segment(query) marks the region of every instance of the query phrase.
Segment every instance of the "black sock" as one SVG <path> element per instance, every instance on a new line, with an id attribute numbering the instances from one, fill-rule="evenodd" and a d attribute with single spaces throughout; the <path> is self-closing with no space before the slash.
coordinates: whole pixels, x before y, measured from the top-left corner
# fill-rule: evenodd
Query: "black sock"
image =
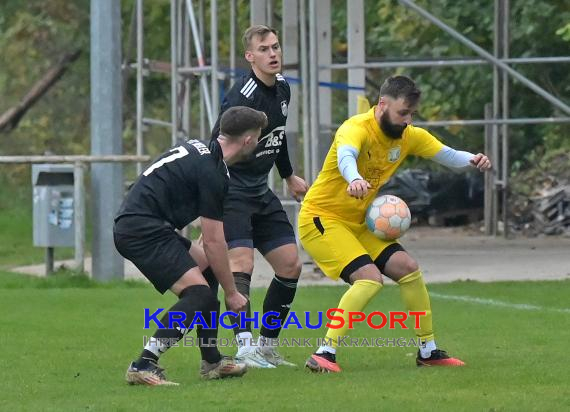
<path id="1" fill-rule="evenodd" d="M 219 283 L 212 270 L 211 267 L 207 267 L 202 273 L 214 295 L 214 296 L 218 297 Z"/>
<path id="2" fill-rule="evenodd" d="M 220 304 L 219 300 L 216 299 L 211 310 L 216 312 L 215 323 L 216 321 L 215 328 L 212 329 L 211 316 L 205 319 L 209 328 L 204 328 L 200 326 L 197 326 L 196 331 L 202 359 L 210 363 L 215 363 L 221 361 L 221 355 L 218 349 L 217 345 L 218 327 L 217 323 L 219 318 Z"/>
<path id="3" fill-rule="evenodd" d="M 279 276 L 276 274 L 267 291 L 263 306 L 264 314 L 271 311 L 279 313 L 278 319 L 281 326 L 286 319 L 297 290 L 298 279 L 290 279 Z M 269 329 L 262 326 L 260 331 L 260 335 L 267 338 L 278 338 L 281 328 Z"/>
<path id="4" fill-rule="evenodd" d="M 182 291 L 179 296 L 179 300 L 175 303 L 163 317 L 160 321 L 166 328 L 157 330 L 151 339 L 155 342 L 154 347 L 154 351 L 149 347 L 150 343 L 143 350 L 139 358 L 134 365 L 138 367 L 147 363 L 151 360 L 157 361 L 161 354 L 165 352 L 175 343 L 183 337 L 186 332 L 175 328 L 168 330 L 169 312 L 185 312 L 186 318 L 183 324 L 186 329 L 192 322 L 197 311 L 200 311 L 207 321 L 210 317 L 210 312 L 216 308 L 216 301 L 209 287 L 204 285 L 195 285 L 187 288 Z M 161 341 L 160 350 L 156 348 L 157 341 Z"/>
<path id="5" fill-rule="evenodd" d="M 251 310 L 249 297 L 250 291 L 251 274 L 243 272 L 233 272 L 237 290 L 247 299 L 247 302 L 245 310 L 247 318 L 251 318 Z M 246 332 L 251 332 L 251 322 L 247 322 L 244 328 L 240 328 L 241 320 L 241 313 L 239 313 L 237 317 L 228 316 L 230 324 L 238 324 L 233 330 L 235 335 L 239 333 Z"/>

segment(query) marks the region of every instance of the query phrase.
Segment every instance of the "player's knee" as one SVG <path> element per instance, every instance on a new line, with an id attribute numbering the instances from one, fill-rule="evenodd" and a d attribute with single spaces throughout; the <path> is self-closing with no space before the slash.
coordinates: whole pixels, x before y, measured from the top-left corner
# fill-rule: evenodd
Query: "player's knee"
<path id="1" fill-rule="evenodd" d="M 396 280 L 416 271 L 420 269 L 417 262 L 407 254 L 402 254 L 392 261 L 387 264 L 386 269 L 386 275 Z"/>
<path id="2" fill-rule="evenodd" d="M 299 258 L 297 256 L 293 259 L 288 260 L 282 267 L 281 270 L 277 272 L 280 275 L 289 278 L 299 279 L 302 269 L 302 264 Z"/>
<path id="3" fill-rule="evenodd" d="M 254 265 L 253 258 L 247 255 L 236 256 L 232 256 L 230 259 L 230 265 L 233 272 L 240 272 L 249 273 L 249 274 L 253 273 Z"/>
<path id="4" fill-rule="evenodd" d="M 218 303 L 217 297 L 213 293 L 211 289 L 206 285 L 193 285 L 183 289 L 179 295 L 179 299 L 185 302 L 190 303 L 197 306 L 200 311 L 209 312 L 217 309 Z"/>
<path id="5" fill-rule="evenodd" d="M 382 285 L 383 285 L 383 279 L 380 273 L 376 274 L 369 274 L 361 276 L 354 277 L 352 276 L 351 275 L 349 284 L 353 284 L 358 280 L 368 280 L 373 281 Z"/>
<path id="6" fill-rule="evenodd" d="M 366 277 L 364 277 L 361 279 L 368 280 L 369 280 L 377 282 L 381 284 L 383 284 L 383 280 L 381 275 L 380 273 L 374 274 L 372 274 Z"/>
<path id="7" fill-rule="evenodd" d="M 419 266 L 417 262 L 413 259 L 409 257 L 402 265 L 402 270 L 404 274 L 409 274 L 418 270 L 419 270 Z"/>
<path id="8" fill-rule="evenodd" d="M 355 271 L 350 275 L 348 283 L 352 284 L 358 280 L 369 280 L 377 282 L 383 285 L 383 279 L 381 274 L 377 267 L 373 264 L 369 264 L 362 267 Z"/>

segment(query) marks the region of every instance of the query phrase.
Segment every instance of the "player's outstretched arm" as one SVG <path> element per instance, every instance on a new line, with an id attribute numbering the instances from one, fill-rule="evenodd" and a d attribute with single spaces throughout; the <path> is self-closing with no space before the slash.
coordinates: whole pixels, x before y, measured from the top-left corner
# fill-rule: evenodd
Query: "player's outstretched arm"
<path id="1" fill-rule="evenodd" d="M 227 244 L 225 240 L 223 229 L 223 222 L 203 217 L 201 217 L 202 236 L 204 251 L 211 267 L 217 279 L 224 291 L 227 308 L 235 312 L 239 311 L 246 305 L 247 301 L 245 297 L 238 292 L 235 283 L 234 278 L 229 265 Z"/>
<path id="2" fill-rule="evenodd" d="M 450 168 L 457 170 L 465 170 L 471 167 L 475 167 L 482 171 L 490 170 L 492 166 L 490 159 L 485 155 L 483 153 L 473 154 L 469 152 L 456 150 L 447 146 L 445 146 L 431 159 L 438 163 Z"/>
<path id="3" fill-rule="evenodd" d="M 296 201 L 300 202 L 302 198 L 307 192 L 309 187 L 305 180 L 302 178 L 293 174 L 288 177 L 285 180 L 287 184 L 289 192 L 291 193 L 293 197 Z"/>

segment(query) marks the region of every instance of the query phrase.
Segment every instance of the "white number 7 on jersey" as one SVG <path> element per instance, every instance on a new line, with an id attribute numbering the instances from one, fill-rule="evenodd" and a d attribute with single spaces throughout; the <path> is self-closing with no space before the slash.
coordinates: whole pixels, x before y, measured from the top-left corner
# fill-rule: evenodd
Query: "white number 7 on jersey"
<path id="1" fill-rule="evenodd" d="M 161 159 L 152 165 L 143 172 L 144 177 L 150 174 L 156 169 L 162 166 L 167 163 L 169 163 L 175 160 L 183 157 L 189 154 L 188 150 L 183 146 L 179 146 L 169 150 L 174 153 L 168 156 Z"/>

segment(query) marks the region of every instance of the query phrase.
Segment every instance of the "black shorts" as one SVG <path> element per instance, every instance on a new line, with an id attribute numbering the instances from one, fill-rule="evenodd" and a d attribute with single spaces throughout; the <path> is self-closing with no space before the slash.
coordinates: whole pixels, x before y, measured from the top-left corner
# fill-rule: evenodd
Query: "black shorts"
<path id="1" fill-rule="evenodd" d="M 269 190 L 264 195 L 256 197 L 250 197 L 228 193 L 224 203 L 224 230 L 228 248 L 242 247 L 257 248 L 263 255 L 280 246 L 287 244 L 296 243 L 294 230 L 280 201 L 273 192 Z"/>
<path id="2" fill-rule="evenodd" d="M 150 217 L 136 216 L 123 216 L 118 219 L 114 226 L 114 241 L 116 248 L 121 255 L 132 262 L 154 286 L 162 295 L 169 289 L 189 270 L 197 265 L 190 255 L 189 250 L 192 242 L 176 232 L 173 226 L 161 220 Z"/>

